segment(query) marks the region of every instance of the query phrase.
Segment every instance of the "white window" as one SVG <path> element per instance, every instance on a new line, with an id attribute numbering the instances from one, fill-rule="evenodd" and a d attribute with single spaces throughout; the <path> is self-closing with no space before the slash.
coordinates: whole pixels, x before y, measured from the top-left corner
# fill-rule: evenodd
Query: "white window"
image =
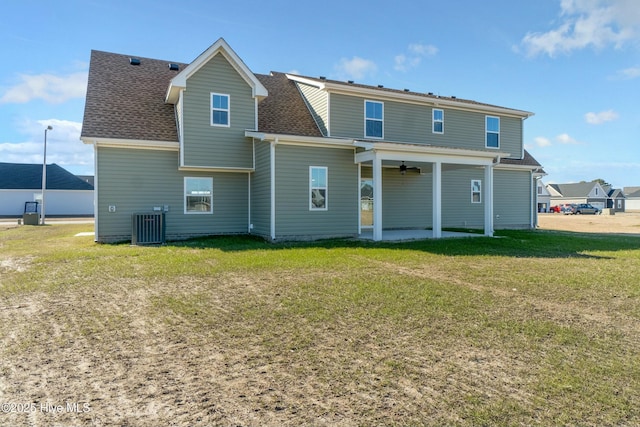
<path id="1" fill-rule="evenodd" d="M 440 109 L 433 109 L 432 112 L 432 131 L 433 133 L 442 134 L 444 133 L 444 111 Z"/>
<path id="2" fill-rule="evenodd" d="M 486 116 L 486 148 L 500 148 L 500 117 Z"/>
<path id="3" fill-rule="evenodd" d="M 213 187 L 213 178 L 207 177 L 184 177 L 184 214 L 209 214 L 213 213 L 212 199 Z"/>
<path id="4" fill-rule="evenodd" d="M 471 203 L 481 203 L 481 181 L 479 180 L 472 180 L 471 183 Z"/>
<path id="5" fill-rule="evenodd" d="M 230 96 L 225 94 L 211 93 L 211 125 L 215 126 L 230 127 Z"/>
<path id="6" fill-rule="evenodd" d="M 311 166 L 310 169 L 309 181 L 310 189 L 310 199 L 309 210 L 327 210 L 328 180 L 328 171 L 327 167 L 321 167 Z"/>
<path id="7" fill-rule="evenodd" d="M 365 138 L 383 138 L 383 125 L 384 107 L 382 102 L 372 101 L 367 100 L 365 103 Z"/>

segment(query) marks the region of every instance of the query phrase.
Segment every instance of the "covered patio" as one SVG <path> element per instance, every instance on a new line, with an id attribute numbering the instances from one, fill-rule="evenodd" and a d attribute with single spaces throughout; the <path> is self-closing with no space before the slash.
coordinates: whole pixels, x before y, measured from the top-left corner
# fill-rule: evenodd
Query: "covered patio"
<path id="1" fill-rule="evenodd" d="M 360 165 L 360 176 L 362 176 L 361 168 L 365 164 L 371 165 L 373 170 L 373 229 L 367 229 L 360 227 L 361 238 L 377 241 L 392 241 L 450 237 L 467 237 L 478 236 L 478 234 L 454 233 L 447 232 L 442 230 L 442 172 L 443 164 L 459 165 L 480 167 L 484 169 L 484 194 L 482 202 L 484 206 L 484 235 L 493 236 L 493 167 L 499 162 L 501 157 L 507 157 L 508 153 L 497 151 L 470 150 L 466 149 L 437 147 L 429 145 L 388 143 L 389 142 L 354 141 L 354 145 L 357 149 L 354 162 Z M 409 160 L 431 164 L 432 184 L 432 217 L 430 229 L 397 230 L 383 231 L 383 211 L 382 170 L 384 161 L 403 162 Z"/>

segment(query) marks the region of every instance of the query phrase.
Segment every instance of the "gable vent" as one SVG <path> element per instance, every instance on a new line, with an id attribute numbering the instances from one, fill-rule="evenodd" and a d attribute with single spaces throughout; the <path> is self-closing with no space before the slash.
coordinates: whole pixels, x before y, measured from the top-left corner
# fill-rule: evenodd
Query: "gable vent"
<path id="1" fill-rule="evenodd" d="M 179 69 L 179 65 L 174 63 L 170 63 L 168 66 L 170 70 L 174 71 L 178 71 Z"/>
<path id="2" fill-rule="evenodd" d="M 141 64 L 141 62 L 139 58 L 130 57 L 130 64 L 133 65 L 137 66 Z"/>

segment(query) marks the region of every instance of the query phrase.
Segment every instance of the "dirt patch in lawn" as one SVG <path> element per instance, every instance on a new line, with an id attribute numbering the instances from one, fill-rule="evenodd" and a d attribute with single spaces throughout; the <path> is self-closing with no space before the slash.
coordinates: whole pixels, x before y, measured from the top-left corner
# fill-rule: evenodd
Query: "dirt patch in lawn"
<path id="1" fill-rule="evenodd" d="M 565 214 L 538 214 L 539 229 L 591 233 L 601 233 L 624 234 L 636 235 L 640 237 L 640 213 L 618 213 L 614 215 L 566 215 Z"/>

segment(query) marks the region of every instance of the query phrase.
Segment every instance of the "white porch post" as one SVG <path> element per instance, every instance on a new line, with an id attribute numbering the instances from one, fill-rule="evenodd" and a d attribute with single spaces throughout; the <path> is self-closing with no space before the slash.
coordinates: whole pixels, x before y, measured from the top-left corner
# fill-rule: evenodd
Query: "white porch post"
<path id="1" fill-rule="evenodd" d="M 434 162 L 432 169 L 432 192 L 433 196 L 432 201 L 432 222 L 433 238 L 442 238 L 442 210 L 441 206 L 442 196 L 441 170 L 442 166 L 441 162 Z"/>
<path id="2" fill-rule="evenodd" d="M 493 165 L 488 165 L 484 167 L 484 182 L 485 180 L 484 189 L 484 235 L 492 237 L 494 231 L 493 227 L 494 223 L 493 218 Z"/>
<path id="3" fill-rule="evenodd" d="M 378 153 L 374 153 L 373 162 L 373 240 L 378 241 L 382 240 L 382 161 Z"/>

